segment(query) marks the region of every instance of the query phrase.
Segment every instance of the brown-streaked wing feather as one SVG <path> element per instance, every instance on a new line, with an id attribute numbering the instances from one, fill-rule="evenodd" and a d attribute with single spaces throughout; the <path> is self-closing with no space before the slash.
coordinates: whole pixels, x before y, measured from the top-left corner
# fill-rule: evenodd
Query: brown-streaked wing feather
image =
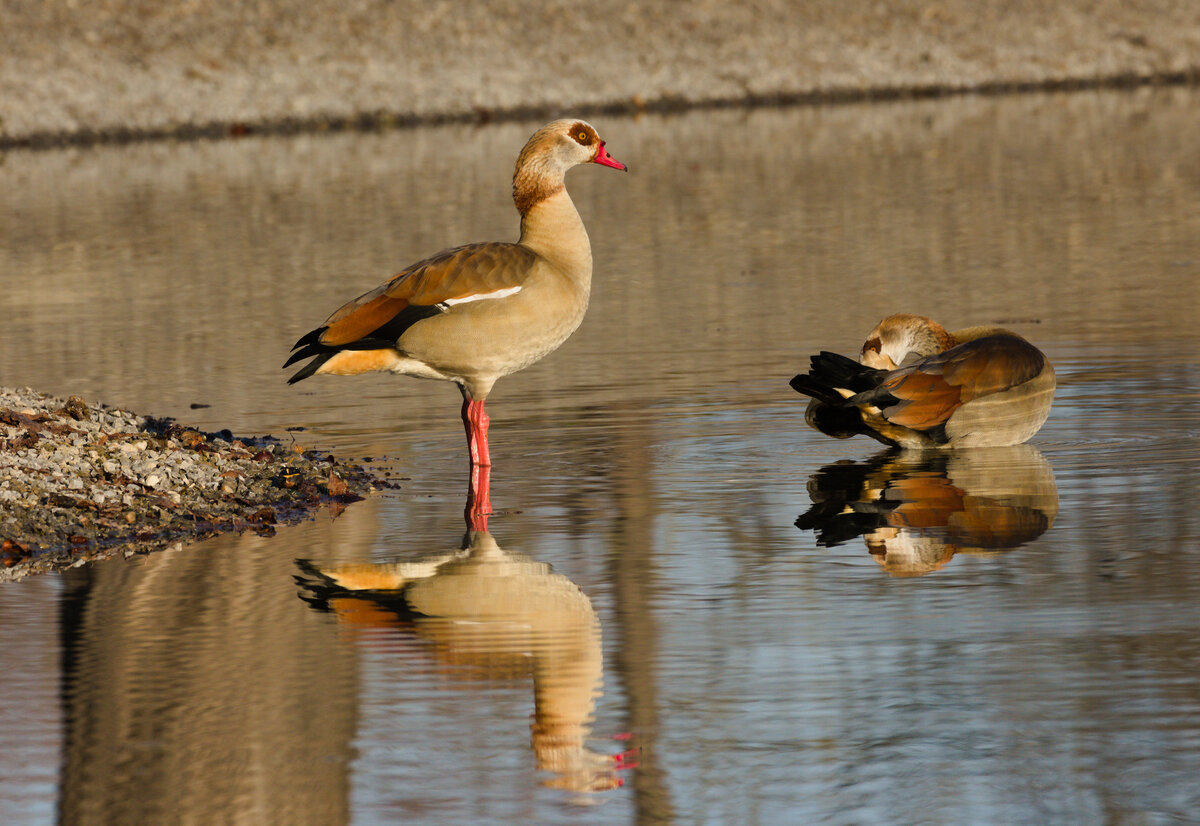
<path id="1" fill-rule="evenodd" d="M 927 373 L 914 367 L 903 369 L 880 385 L 878 393 L 887 393 L 897 401 L 889 405 L 881 404 L 881 414 L 888 422 L 917 430 L 931 429 L 946 421 L 962 403 L 961 388 L 947 383 L 942 375 Z"/>
<path id="2" fill-rule="evenodd" d="M 533 252 L 517 244 L 492 242 L 449 249 L 415 264 L 380 286 L 341 307 L 326 320 L 319 338 L 321 344 L 331 347 L 343 346 L 365 337 L 386 325 L 409 306 L 429 307 L 445 301 L 518 286 L 536 258 Z"/>
<path id="3" fill-rule="evenodd" d="M 519 286 L 533 266 L 537 257 L 531 250 L 518 244 L 494 242 L 455 248 L 410 268 L 409 273 L 392 280 L 388 295 L 405 297 L 411 304 L 428 305 Z"/>
<path id="4" fill-rule="evenodd" d="M 408 306 L 408 302 L 382 294 L 369 293 L 342 307 L 328 320 L 318 339 L 321 344 L 331 347 L 336 347 L 354 342 L 369 335 L 376 330 L 385 325 Z"/>
<path id="5" fill-rule="evenodd" d="M 1018 336 L 1001 334 L 982 337 L 950 349 L 935 359 L 945 362 L 941 370 L 948 383 L 963 387 L 964 401 L 1007 390 L 1033 379 L 1044 370 L 1045 358 L 1039 350 Z"/>
<path id="6" fill-rule="evenodd" d="M 882 408 L 882 416 L 892 423 L 919 430 L 929 429 L 945 422 L 960 405 L 977 398 L 1010 389 L 1037 376 L 1044 369 L 1044 356 L 1034 347 L 1017 336 L 1000 334 L 983 337 L 959 345 L 910 367 L 895 371 L 878 388 L 898 401 Z"/>

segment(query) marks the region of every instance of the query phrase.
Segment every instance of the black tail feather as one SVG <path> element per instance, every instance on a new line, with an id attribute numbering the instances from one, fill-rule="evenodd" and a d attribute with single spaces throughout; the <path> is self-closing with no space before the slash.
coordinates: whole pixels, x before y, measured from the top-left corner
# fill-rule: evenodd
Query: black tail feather
<path id="1" fill-rule="evenodd" d="M 793 377 L 788 384 L 797 392 L 803 394 L 830 405 L 839 406 L 844 403 L 844 398 L 829 385 L 819 380 L 811 374 L 803 373 Z"/>
<path id="2" fill-rule="evenodd" d="M 839 389 L 855 394 L 873 389 L 879 384 L 884 373 L 847 357 L 826 350 L 810 358 L 811 367 L 808 373 L 799 374 L 791 380 L 790 385 L 794 390 L 829 405 L 840 407 L 847 404 L 846 396 Z"/>
<path id="3" fill-rule="evenodd" d="M 823 351 L 819 354 L 811 357 L 811 365 L 810 374 L 818 377 L 822 382 L 831 386 L 844 388 L 857 393 L 875 388 L 881 381 L 884 371 L 863 365 L 851 358 L 827 351 Z"/>

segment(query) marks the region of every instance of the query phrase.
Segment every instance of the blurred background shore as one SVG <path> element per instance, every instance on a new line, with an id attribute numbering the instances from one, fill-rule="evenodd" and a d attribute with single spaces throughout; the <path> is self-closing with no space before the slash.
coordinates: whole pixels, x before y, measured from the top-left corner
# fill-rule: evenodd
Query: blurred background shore
<path id="1" fill-rule="evenodd" d="M 0 0 L 0 147 L 315 129 L 353 125 L 485 120 L 546 114 L 663 110 L 693 105 L 862 99 L 981 90 L 1191 82 L 1200 76 L 1200 4 L 1155 0 L 985 0 L 832 0 L 675 3 L 665 0 L 595 4 L 518 0 L 308 0 L 184 0 L 109 0 L 48 2 Z"/>

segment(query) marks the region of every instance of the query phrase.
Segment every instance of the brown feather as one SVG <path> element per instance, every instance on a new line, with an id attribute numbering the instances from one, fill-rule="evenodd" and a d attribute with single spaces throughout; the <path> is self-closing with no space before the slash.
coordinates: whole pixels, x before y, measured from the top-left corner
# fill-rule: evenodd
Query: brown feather
<path id="1" fill-rule="evenodd" d="M 346 305 L 335 313 L 326 323 L 326 327 L 319 339 L 322 344 L 334 347 L 354 342 L 368 335 L 388 322 L 408 305 L 407 301 L 382 294 L 361 303 L 361 299 Z"/>
<path id="2" fill-rule="evenodd" d="M 523 278 L 538 259 L 531 250 L 518 244 L 494 242 L 467 246 L 453 249 L 420 263 L 391 281 L 387 293 L 392 296 L 406 298 L 410 304 L 426 306 L 449 300 L 520 286 Z"/>
<path id="3" fill-rule="evenodd" d="M 945 360 L 942 370 L 947 382 L 964 387 L 964 401 L 1009 389 L 1035 378 L 1044 368 L 1045 358 L 1039 351 L 1023 339 L 1010 335 L 994 335 L 967 342 L 948 351 L 939 358 Z"/>
<path id="4" fill-rule="evenodd" d="M 1018 337 L 1010 335 L 991 335 L 961 344 L 911 367 L 899 370 L 881 384 L 881 388 L 899 400 L 898 404 L 882 408 L 882 416 L 892 423 L 915 429 L 929 429 L 945 422 L 959 406 L 975 399 L 1012 388 L 1037 376 L 1044 367 L 1044 357 L 1037 349 Z"/>
<path id="5" fill-rule="evenodd" d="M 530 269 L 536 257 L 531 251 L 517 244 L 501 243 L 484 243 L 450 249 L 417 263 L 384 284 L 344 305 L 330 316 L 320 337 L 321 344 L 336 347 L 358 341 L 388 323 L 409 306 L 427 306 L 520 285 L 522 275 Z"/>
<path id="6" fill-rule="evenodd" d="M 891 423 L 914 429 L 929 429 L 945 422 L 962 403 L 960 388 L 948 384 L 941 375 L 915 370 L 906 370 L 900 374 L 883 383 L 880 387 L 899 400 L 897 404 L 885 407 L 881 411 L 884 418 Z"/>

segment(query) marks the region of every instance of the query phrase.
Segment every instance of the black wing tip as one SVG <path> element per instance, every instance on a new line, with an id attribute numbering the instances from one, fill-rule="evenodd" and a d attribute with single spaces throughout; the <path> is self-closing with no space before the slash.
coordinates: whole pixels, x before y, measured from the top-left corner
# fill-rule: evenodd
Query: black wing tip
<path id="1" fill-rule="evenodd" d="M 316 357 L 290 377 L 288 378 L 287 383 L 291 385 L 310 377 L 316 373 L 322 365 L 332 357 L 333 353 L 328 352 L 316 354 L 306 354 L 309 355 L 316 355 Z M 288 366 L 298 359 L 294 356 L 284 367 Z M 307 357 L 305 354 L 296 354 L 301 358 Z"/>
<path id="2" fill-rule="evenodd" d="M 835 391 L 832 385 L 811 373 L 799 373 L 790 380 L 789 385 L 796 392 L 831 405 L 840 406 L 845 403 L 845 399 Z"/>
<path id="3" fill-rule="evenodd" d="M 336 350 L 317 343 L 309 343 L 302 348 L 292 353 L 281 368 L 286 368 L 298 362 L 310 357 L 323 355 L 328 356 L 333 354 Z"/>
<path id="4" fill-rule="evenodd" d="M 307 346 L 320 344 L 320 338 L 328 328 L 327 326 L 322 326 L 310 331 L 300 338 L 293 346 L 292 350 Z"/>
<path id="5" fill-rule="evenodd" d="M 307 333 L 303 336 L 293 345 L 292 352 L 280 369 L 285 369 L 305 359 L 316 356 L 325 356 L 324 360 L 320 358 L 301 369 L 296 375 L 289 379 L 289 385 L 308 377 L 327 360 L 333 351 L 321 343 L 320 338 L 328 327 L 322 326 Z"/>
<path id="6" fill-rule="evenodd" d="M 811 368 L 808 374 L 825 386 L 840 388 L 859 393 L 873 389 L 878 386 L 887 372 L 867 366 L 852 358 L 829 351 L 824 351 L 811 357 Z"/>

